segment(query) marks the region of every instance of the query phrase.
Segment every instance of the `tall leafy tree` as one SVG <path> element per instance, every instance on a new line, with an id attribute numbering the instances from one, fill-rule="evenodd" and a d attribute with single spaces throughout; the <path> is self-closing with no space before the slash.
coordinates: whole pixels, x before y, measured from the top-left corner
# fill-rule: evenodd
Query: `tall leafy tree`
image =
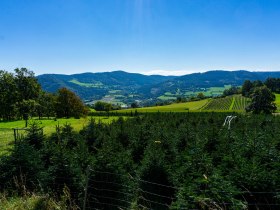
<path id="1" fill-rule="evenodd" d="M 265 86 L 261 86 L 263 87 L 258 87 L 256 88 L 251 96 L 252 99 L 252 103 L 246 108 L 246 111 L 251 112 L 255 113 L 253 114 L 258 114 L 262 113 L 266 114 L 270 114 L 277 109 L 277 108 L 274 102 L 272 101 L 275 101 L 275 95 Z"/>
<path id="2" fill-rule="evenodd" d="M 27 70 L 29 69 L 23 68 L 18 68 L 14 70 L 15 72 L 15 80 L 17 91 L 17 108 L 18 106 L 20 116 L 26 121 L 26 125 L 29 117 L 32 113 L 34 113 L 37 102 L 38 97 L 40 92 L 41 92 L 41 87 L 36 78 L 34 72 Z"/>
<path id="3" fill-rule="evenodd" d="M 33 99 L 35 99 L 34 100 L 38 98 L 41 88 L 41 87 L 36 78 L 34 73 L 25 68 L 20 68 L 15 69 L 15 80 L 18 92 L 18 101 Z"/>
<path id="4" fill-rule="evenodd" d="M 16 99 L 17 91 L 15 80 L 13 74 L 5 71 L 0 70 L 0 118 L 2 118 L 6 120 L 9 120 L 15 116 L 16 107 L 17 97 Z"/>
<path id="5" fill-rule="evenodd" d="M 56 113 L 58 117 L 68 117 L 66 118 L 73 117 L 79 117 L 85 114 L 87 109 L 81 100 L 75 93 L 71 91 L 66 88 L 62 88 L 58 90 L 57 102 L 56 105 Z"/>
<path id="6" fill-rule="evenodd" d="M 29 116 L 30 118 L 30 115 L 34 114 L 37 104 L 38 103 L 34 100 L 31 99 L 27 100 L 22 100 L 22 101 L 18 103 L 19 111 L 20 114 L 25 121 L 25 127 L 27 127 Z"/>
<path id="7" fill-rule="evenodd" d="M 279 93 L 280 91 L 280 78 L 269 78 L 265 81 L 265 85 L 273 92 L 275 92 Z"/>
<path id="8" fill-rule="evenodd" d="M 55 102 L 56 98 L 54 94 L 41 91 L 40 93 L 37 101 L 38 101 L 36 108 L 36 112 L 39 118 L 39 120 L 42 116 L 46 116 L 48 118 L 55 115 Z"/>
<path id="9" fill-rule="evenodd" d="M 245 80 L 242 86 L 242 90 L 241 91 L 243 96 L 244 96 L 248 97 L 250 94 L 251 90 L 253 87 L 253 83 L 249 80 Z"/>

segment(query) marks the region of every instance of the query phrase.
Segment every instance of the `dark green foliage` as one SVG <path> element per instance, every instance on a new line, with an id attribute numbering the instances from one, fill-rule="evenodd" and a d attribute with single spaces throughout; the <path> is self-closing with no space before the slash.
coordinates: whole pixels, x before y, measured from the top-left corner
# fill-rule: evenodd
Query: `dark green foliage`
<path id="1" fill-rule="evenodd" d="M 280 93 L 280 78 L 271 78 L 271 77 L 267 79 L 264 84 L 273 92 Z"/>
<path id="2" fill-rule="evenodd" d="M 57 92 L 59 88 L 65 87 L 68 89 L 72 90 L 80 97 L 84 100 L 99 100 L 106 95 L 110 94 L 110 91 L 118 89 L 121 95 L 135 94 L 135 90 L 139 89 L 140 87 L 144 87 L 159 83 L 171 79 L 175 76 L 168 76 L 152 75 L 150 76 L 120 71 L 112 71 L 114 72 L 94 73 L 87 73 L 71 75 L 67 75 L 47 74 L 38 76 L 38 79 L 44 90 L 53 93 Z M 70 82 L 75 80 L 81 83 L 88 84 L 84 86 Z M 130 103 L 136 99 L 134 97 Z M 100 84 L 96 85 L 93 84 Z"/>
<path id="3" fill-rule="evenodd" d="M 245 80 L 242 86 L 242 96 L 249 97 L 249 96 L 251 93 L 253 86 L 252 82 L 249 80 Z"/>
<path id="4" fill-rule="evenodd" d="M 201 91 L 199 94 L 198 92 L 197 98 L 201 100 L 205 98 L 205 96 Z"/>
<path id="5" fill-rule="evenodd" d="M 230 96 L 231 95 L 240 94 L 241 92 L 245 94 L 246 94 L 244 89 L 243 92 L 242 89 L 238 87 L 234 86 L 228 89 L 224 90 L 223 95 L 224 96 Z"/>
<path id="6" fill-rule="evenodd" d="M 251 104 L 246 108 L 246 111 L 251 112 L 255 113 L 253 114 L 258 114 L 262 113 L 266 114 L 270 114 L 276 110 L 277 108 L 274 102 L 275 100 L 275 95 L 265 86 L 261 86 L 263 87 L 259 87 L 255 88 L 255 89 L 251 96 L 252 100 Z"/>
<path id="7" fill-rule="evenodd" d="M 279 130 L 280 118 L 272 115 L 242 115 L 231 113 L 156 113 L 136 116 L 126 119 L 121 118 L 108 125 L 103 125 L 92 120 L 80 133 L 74 132 L 70 125 L 58 127 L 57 132 L 50 137 L 44 137 L 37 130 L 36 126 L 30 129 L 30 133 L 27 138 L 15 146 L 11 155 L 0 158 L 0 187 L 6 191 L 22 193 L 22 189 L 16 186 L 14 180 L 24 180 L 24 186 L 29 190 L 36 192 L 40 191 L 58 197 L 63 194 L 64 187 L 69 188 L 72 200 L 82 208 L 84 200 L 87 208 L 110 209 L 141 209 L 145 207 L 149 209 L 255 209 L 278 209 L 279 205 L 278 192 L 280 188 L 279 168 L 280 164 L 280 134 Z M 226 115 L 237 115 L 230 125 L 223 126 Z M 87 185 L 87 198 L 84 190 Z M 34 141 L 37 137 L 40 141 Z M 264 205 L 275 204 L 270 206 Z"/>
<path id="8" fill-rule="evenodd" d="M 16 98 L 17 89 L 15 80 L 13 74 L 8 72 L 2 71 L 0 71 L 0 118 L 2 118 L 6 120 L 10 120 L 14 118 L 15 116 L 16 108 L 17 96 Z"/>
<path id="9" fill-rule="evenodd" d="M 5 71 L 0 71 L 0 114 L 0 118 L 3 118 L 5 120 L 10 120 L 19 116 L 20 116 L 27 121 L 29 116 L 34 112 L 36 104 L 37 99 L 41 90 L 40 85 L 35 77 L 33 72 L 28 70 L 25 67 L 20 69 L 15 69 L 15 74 L 9 73 Z"/>
<path id="10" fill-rule="evenodd" d="M 25 141 L 30 145 L 37 149 L 39 149 L 43 146 L 44 136 L 43 132 L 43 128 L 39 126 L 39 124 L 35 122 L 34 122 L 32 123 L 31 123 L 27 131 L 28 131 L 26 138 L 25 136 Z"/>
<path id="11" fill-rule="evenodd" d="M 138 108 L 139 106 L 137 102 L 133 102 L 132 104 L 131 102 L 131 108 Z"/>
<path id="12" fill-rule="evenodd" d="M 35 107 L 36 111 L 37 116 L 38 114 L 39 120 L 42 116 L 46 116 L 49 120 L 49 117 L 54 116 L 55 116 L 55 104 L 56 98 L 54 94 L 44 92 L 40 92 L 40 94 L 37 101 L 37 106 Z"/>
<path id="13" fill-rule="evenodd" d="M 109 111 L 113 109 L 113 108 L 112 104 L 101 101 L 97 101 L 94 105 L 93 108 L 97 111 Z"/>
<path id="14" fill-rule="evenodd" d="M 1 157 L 0 162 L 0 189 L 5 189 L 12 192 L 16 189 L 16 192 L 22 195 L 30 190 L 38 189 L 40 183 L 38 181 L 40 180 L 43 167 L 43 163 L 40 157 L 40 153 L 34 147 L 30 145 L 25 142 L 20 142 L 15 145 L 15 147 L 10 156 L 6 157 Z"/>
<path id="15" fill-rule="evenodd" d="M 15 69 L 15 81 L 17 88 L 18 99 L 21 100 L 28 100 L 33 99 L 33 100 L 38 98 L 41 88 L 39 83 L 38 83 L 34 73 L 25 68 L 17 69 L 19 68 Z"/>
<path id="16" fill-rule="evenodd" d="M 156 98 L 162 95 L 166 92 L 176 92 L 178 89 L 183 90 L 189 90 L 191 91 L 196 88 L 224 87 L 224 85 L 241 86 L 245 80 L 259 80 L 263 81 L 270 77 L 278 77 L 280 76 L 279 72 L 259 72 L 237 71 L 211 71 L 203 73 L 198 73 L 190 74 L 178 77 L 172 76 L 164 76 L 154 75 L 148 76 L 139 74 L 129 73 L 121 71 L 114 71 L 116 72 L 93 73 L 87 73 L 71 75 L 67 75 L 47 74 L 38 76 L 38 79 L 44 90 L 50 92 L 55 93 L 60 87 L 65 87 L 73 91 L 84 100 L 99 100 L 105 96 L 110 95 L 110 91 L 118 89 L 120 94 L 124 96 L 121 100 L 127 104 L 130 104 L 136 100 L 140 99 L 143 102 L 148 105 L 152 105 L 157 102 Z M 78 81 L 78 83 L 73 82 L 73 80 Z M 132 99 L 129 95 L 134 95 Z"/>
<path id="17" fill-rule="evenodd" d="M 58 95 L 56 101 L 56 115 L 59 117 L 64 117 L 68 118 L 70 117 L 74 117 L 78 118 L 84 115 L 86 115 L 87 111 L 87 109 L 83 103 L 78 96 L 77 96 L 71 91 L 65 88 L 62 88 L 58 90 Z"/>

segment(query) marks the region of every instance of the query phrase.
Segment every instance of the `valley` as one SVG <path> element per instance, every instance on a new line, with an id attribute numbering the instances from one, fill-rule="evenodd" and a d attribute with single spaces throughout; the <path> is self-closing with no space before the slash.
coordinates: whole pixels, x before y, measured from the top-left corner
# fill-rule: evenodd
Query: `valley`
<path id="1" fill-rule="evenodd" d="M 84 102 L 91 104 L 100 100 L 121 106 L 124 108 L 130 107 L 131 103 L 137 101 L 141 106 L 152 105 L 157 102 L 172 101 L 177 99 L 177 97 L 189 98 L 197 96 L 197 94 L 202 93 L 206 97 L 213 97 L 222 95 L 224 90 L 234 86 L 235 87 L 241 86 L 245 80 L 258 80 L 263 81 L 270 77 L 280 77 L 280 72 L 251 72 L 242 70 L 236 71 L 215 70 L 202 73 L 197 73 L 181 76 L 167 76 L 153 75 L 149 76 L 140 74 L 130 73 L 122 71 L 118 71 L 99 73 L 88 73 L 69 75 L 47 74 L 36 76 L 44 91 L 55 93 L 60 87 L 65 87 L 76 93 Z"/>

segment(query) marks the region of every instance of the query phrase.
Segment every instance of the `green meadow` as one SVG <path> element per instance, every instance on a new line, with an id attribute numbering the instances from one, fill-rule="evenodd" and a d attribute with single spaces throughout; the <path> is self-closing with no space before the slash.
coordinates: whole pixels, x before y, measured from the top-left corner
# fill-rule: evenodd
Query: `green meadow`
<path id="1" fill-rule="evenodd" d="M 183 95 L 183 96 L 188 97 L 196 96 L 200 93 L 202 93 L 206 96 L 209 97 L 213 97 L 222 95 L 224 90 L 228 89 L 232 86 L 230 85 L 224 85 L 224 87 L 219 87 L 201 88 L 196 88 L 187 90 L 183 90 L 185 91 L 179 89 L 174 93 L 170 92 L 166 92 L 162 95 L 158 97 L 158 99 L 163 100 L 176 100 L 176 98 Z"/>
<path id="2" fill-rule="evenodd" d="M 136 109 L 137 111 L 138 112 L 184 112 L 193 111 L 191 112 L 206 111 L 204 112 L 213 111 L 218 112 L 223 111 L 221 112 L 230 111 L 243 112 L 245 111 L 245 107 L 250 103 L 250 99 L 244 97 L 240 95 L 233 95 L 235 96 L 231 96 L 220 98 L 212 98 L 196 101 L 181 103 L 175 103 L 168 105 L 160 106 L 148 107 L 133 109 L 126 109 L 117 111 L 117 112 L 122 113 L 128 113 L 132 111 L 133 113 Z M 280 106 L 280 93 L 279 95 L 279 108 Z"/>
<path id="3" fill-rule="evenodd" d="M 68 81 L 77 85 L 79 85 L 83 87 L 89 87 L 87 88 L 91 87 L 96 88 L 100 88 L 104 85 L 100 82 L 92 83 L 84 83 L 77 81 L 79 80 L 73 79 L 72 80 Z"/>
<path id="4" fill-rule="evenodd" d="M 277 107 L 277 112 L 280 112 L 280 94 L 275 94 L 276 98 L 275 103 Z"/>
<path id="5" fill-rule="evenodd" d="M 129 112 L 137 110 L 139 112 L 179 112 L 197 111 L 207 104 L 209 101 L 209 99 L 205 99 L 203 100 L 190 102 L 182 103 L 176 103 L 168 105 L 162 106 L 147 107 L 134 109 L 127 109 L 116 111 L 122 113 Z"/>
<path id="6" fill-rule="evenodd" d="M 70 124 L 73 128 L 75 131 L 79 131 L 88 124 L 88 123 L 91 118 L 87 117 L 88 118 L 83 118 L 77 119 L 73 118 L 65 119 L 56 119 L 58 120 L 50 119 L 42 119 L 44 120 L 35 119 L 29 120 L 29 124 L 36 122 L 37 123 L 42 127 L 43 127 L 43 131 L 45 135 L 50 135 L 50 134 L 55 132 L 56 130 L 56 126 L 62 126 L 66 124 Z M 0 155 L 6 153 L 7 149 L 11 148 L 13 144 L 14 138 L 13 128 L 16 128 L 21 129 L 25 127 L 25 121 L 23 120 L 17 120 L 19 121 L 1 122 L 0 123 Z M 96 122 L 106 123 L 110 123 L 114 120 L 118 119 L 118 117 L 92 117 L 94 118 Z M 24 131 L 18 131 L 23 134 L 26 132 Z"/>

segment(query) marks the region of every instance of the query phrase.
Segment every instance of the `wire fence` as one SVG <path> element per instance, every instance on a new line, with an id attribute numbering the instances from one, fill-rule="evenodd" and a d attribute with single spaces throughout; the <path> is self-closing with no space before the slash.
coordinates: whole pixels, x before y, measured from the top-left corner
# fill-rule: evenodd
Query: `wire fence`
<path id="1" fill-rule="evenodd" d="M 84 199 L 85 204 L 83 209 L 170 209 L 173 202 L 175 202 L 180 193 L 181 188 L 177 187 L 149 181 L 134 177 L 129 174 L 127 175 L 89 169 L 89 173 L 87 177 L 88 184 L 85 190 L 86 191 Z M 208 207 L 214 209 L 280 209 L 280 203 L 278 203 L 276 198 L 280 193 L 280 192 L 267 192 L 249 191 L 240 191 L 237 195 L 239 198 L 240 203 L 225 201 L 221 201 L 217 198 L 211 198 L 211 201 L 207 199 L 203 200 L 198 200 L 190 195 L 187 199 L 186 204 L 181 203 L 179 206 L 172 208 L 183 209 L 191 209 L 190 205 L 194 207 L 193 209 L 201 209 L 202 202 L 208 202 Z M 274 203 L 261 198 L 268 195 L 274 198 Z M 167 196 L 165 189 L 171 190 L 174 192 L 171 196 Z M 227 193 L 231 193 L 233 192 L 219 191 L 220 194 Z M 143 189 L 143 183 L 150 187 Z M 129 183 L 129 185 L 121 182 L 125 180 Z M 208 190 L 200 190 L 205 192 Z"/>
<path id="2" fill-rule="evenodd" d="M 117 209 L 121 210 L 132 209 L 142 210 L 151 209 L 157 210 L 158 209 L 180 209 L 185 210 L 214 209 L 269 209 L 273 210 L 280 209 L 280 204 L 277 197 L 280 195 L 280 192 L 264 191 L 250 191 L 246 190 L 235 193 L 236 198 L 239 202 L 227 200 L 224 200 L 220 197 L 205 197 L 203 200 L 202 196 L 196 196 L 207 192 L 211 193 L 211 190 L 196 190 L 201 193 L 184 195 L 181 194 L 182 188 L 170 185 L 163 184 L 141 179 L 135 175 L 114 173 L 112 172 L 100 171 L 88 168 L 86 177 L 80 178 L 82 177 L 57 176 L 55 180 L 49 180 L 54 182 L 54 186 L 62 192 L 66 185 L 69 189 L 69 199 L 75 202 L 79 197 L 83 204 L 81 208 L 82 210 L 91 209 Z M 75 182 L 80 182 L 83 178 L 83 187 L 78 191 L 71 191 L 71 186 Z M 217 193 L 221 194 L 232 194 L 232 192 L 224 190 Z M 172 195 L 166 194 L 166 189 L 174 191 Z M 20 166 L 19 171 L 27 170 L 26 166 Z M 271 200 L 265 199 L 267 195 L 275 199 Z M 180 204 L 175 204 L 179 197 L 181 197 Z"/>

